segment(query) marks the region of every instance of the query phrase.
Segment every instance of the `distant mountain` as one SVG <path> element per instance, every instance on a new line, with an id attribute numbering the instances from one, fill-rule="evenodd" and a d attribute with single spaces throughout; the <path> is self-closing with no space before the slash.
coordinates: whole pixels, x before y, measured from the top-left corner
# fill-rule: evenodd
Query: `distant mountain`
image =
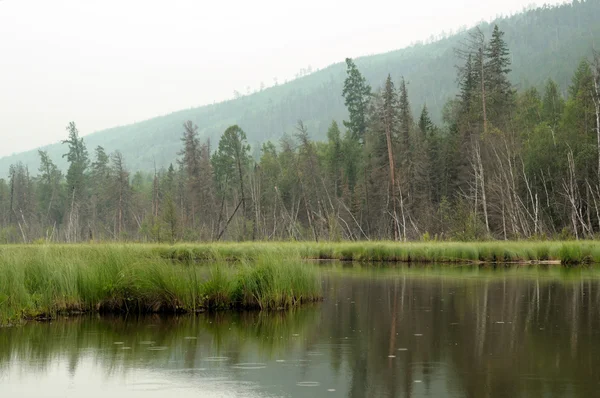
<path id="1" fill-rule="evenodd" d="M 341 93 L 345 74 L 345 64 L 341 62 L 304 77 L 238 99 L 181 111 L 130 125 L 117 127 L 92 133 L 84 138 L 91 156 L 94 147 L 101 145 L 109 152 L 119 149 L 123 153 L 129 168 L 133 171 L 165 167 L 176 159 L 185 120 L 190 120 L 197 124 L 203 139 L 210 138 L 214 149 L 221 134 L 229 125 L 238 124 L 246 131 L 250 143 L 256 145 L 268 140 L 278 140 L 285 132 L 292 133 L 298 120 L 303 119 L 314 139 L 323 139 L 328 126 L 333 119 L 340 121 L 347 117 Z M 595 43 L 600 44 L 600 1 L 590 0 L 555 7 L 547 6 L 479 25 L 488 34 L 495 23 L 503 30 L 512 55 L 512 68 L 511 79 L 517 88 L 534 86 L 540 88 L 548 78 L 553 78 L 565 91 L 576 67 L 582 58 L 590 56 Z M 389 72 L 396 81 L 403 75 L 409 83 L 410 100 L 415 114 L 426 102 L 435 120 L 439 122 L 444 104 L 457 93 L 454 49 L 465 39 L 466 31 L 430 44 L 421 44 L 383 54 L 362 57 L 355 60 L 361 71 L 375 89 L 381 86 Z M 6 176 L 10 164 L 21 161 L 27 165 L 32 173 L 36 175 L 39 162 L 37 150 L 0 158 L 0 176 Z M 59 144 L 54 144 L 43 148 L 62 169 L 66 165 L 62 155 L 67 148 Z"/>

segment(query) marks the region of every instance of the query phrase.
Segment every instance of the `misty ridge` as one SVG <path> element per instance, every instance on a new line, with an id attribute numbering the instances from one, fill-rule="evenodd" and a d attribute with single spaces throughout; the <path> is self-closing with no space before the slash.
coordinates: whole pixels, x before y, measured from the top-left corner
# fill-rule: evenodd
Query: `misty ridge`
<path id="1" fill-rule="evenodd" d="M 533 9 L 430 43 L 343 62 L 252 94 L 221 103 L 181 111 L 131 125 L 105 130 L 80 138 L 76 123 L 69 123 L 65 142 L 0 159 L 0 168 L 6 177 L 0 181 L 0 242 L 116 240 L 151 241 L 214 240 L 465 239 L 541 237 L 593 237 L 600 229 L 600 125 L 599 63 L 592 44 L 600 35 L 600 3 L 590 1 Z"/>

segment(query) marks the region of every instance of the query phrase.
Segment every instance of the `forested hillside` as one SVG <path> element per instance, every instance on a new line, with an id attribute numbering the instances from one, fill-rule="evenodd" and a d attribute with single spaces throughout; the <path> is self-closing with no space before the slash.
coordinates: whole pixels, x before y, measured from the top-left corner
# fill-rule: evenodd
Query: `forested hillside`
<path id="1" fill-rule="evenodd" d="M 349 240 L 385 239 L 402 240 L 455 239 L 459 240 L 545 238 L 596 238 L 600 232 L 600 54 L 592 50 L 570 58 L 557 53 L 554 62 L 537 63 L 544 52 L 539 48 L 517 64 L 508 35 L 499 25 L 472 29 L 448 48 L 457 66 L 446 66 L 449 92 L 454 84 L 456 92 L 442 105 L 422 105 L 413 93 L 414 84 L 390 70 L 379 78 L 365 76 L 388 55 L 363 59 L 362 63 L 346 58 L 338 91 L 327 94 L 340 99 L 343 117 L 328 119 L 325 137 L 314 139 L 315 125 L 299 120 L 282 139 L 279 135 L 253 148 L 245 125 L 231 124 L 213 140 L 206 139 L 195 117 L 180 122 L 169 166 L 135 172 L 124 152 L 110 151 L 81 138 L 74 122 L 68 124 L 68 136 L 61 148 L 68 166 L 62 173 L 50 151 L 38 151 L 40 165 L 37 172 L 20 161 L 8 166 L 8 179 L 0 179 L 0 242 L 123 240 L 168 242 L 202 240 Z M 522 17 L 533 23 L 533 16 L 571 12 L 579 17 L 570 22 L 575 26 L 593 26 L 588 20 L 599 6 L 590 2 L 554 9 L 533 11 Z M 545 77 L 554 65 L 571 63 L 575 66 L 564 83 Z M 509 78 L 524 75 L 521 69 L 530 70 L 536 84 L 519 85 Z M 443 116 L 437 120 L 431 116 L 434 109 Z M 252 101 L 252 96 L 228 105 Z M 570 50 L 581 45 L 574 38 Z"/>
<path id="2" fill-rule="evenodd" d="M 340 122 L 348 116 L 340 94 L 345 76 L 345 65 L 341 62 L 309 75 L 238 99 L 193 109 L 184 110 L 138 123 L 97 132 L 85 137 L 86 145 L 91 148 L 101 145 L 109 152 L 121 150 L 131 170 L 153 170 L 155 164 L 159 167 L 168 167 L 177 154 L 183 121 L 190 120 L 198 126 L 201 139 L 210 138 L 215 144 L 228 126 L 235 124 L 242 126 L 251 145 L 258 151 L 260 144 L 268 140 L 277 140 L 285 133 L 292 134 L 298 120 L 303 120 L 312 139 L 323 140 L 332 119 Z M 495 21 L 505 34 L 506 42 L 511 50 L 512 70 L 509 76 L 514 86 L 521 89 L 532 86 L 541 89 L 549 77 L 558 83 L 561 92 L 565 93 L 572 75 L 580 60 L 590 55 L 594 42 L 600 40 L 600 1 L 576 2 L 571 5 L 541 8 Z M 466 32 L 430 44 L 420 45 L 388 53 L 356 59 L 356 63 L 372 87 L 380 87 L 389 72 L 395 82 L 403 76 L 407 82 L 411 97 L 412 112 L 417 113 L 425 102 L 435 122 L 441 122 L 443 105 L 457 93 L 455 66 L 458 62 L 454 49 L 466 36 Z M 36 150 L 0 159 L 0 176 L 6 176 L 9 165 L 21 161 L 33 171 L 39 167 L 39 157 Z M 65 150 L 59 143 L 43 148 L 62 170 L 66 170 L 66 159 L 61 158 Z M 481 29 L 489 36 L 493 24 L 482 24 Z"/>

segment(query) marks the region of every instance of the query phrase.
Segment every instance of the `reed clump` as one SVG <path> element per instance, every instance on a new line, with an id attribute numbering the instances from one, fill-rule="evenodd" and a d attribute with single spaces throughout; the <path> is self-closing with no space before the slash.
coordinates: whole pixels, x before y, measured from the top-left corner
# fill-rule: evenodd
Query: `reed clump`
<path id="1" fill-rule="evenodd" d="M 134 312 L 138 313 L 159 312 L 188 312 L 216 309 L 240 308 L 285 309 L 307 301 L 315 301 L 321 299 L 320 282 L 317 267 L 298 260 L 264 254 L 253 259 L 234 263 L 215 260 L 209 264 L 198 264 L 190 262 L 173 262 L 158 255 L 147 247 L 143 253 L 134 245 L 111 245 L 55 246 L 38 246 L 0 247 L 0 324 L 20 319 L 52 316 L 59 313 L 88 312 Z"/>

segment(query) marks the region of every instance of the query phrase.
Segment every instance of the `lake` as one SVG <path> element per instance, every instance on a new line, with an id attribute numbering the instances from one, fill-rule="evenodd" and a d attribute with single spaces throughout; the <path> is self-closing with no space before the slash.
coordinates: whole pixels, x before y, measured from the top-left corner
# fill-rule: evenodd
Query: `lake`
<path id="1" fill-rule="evenodd" d="M 591 397 L 600 395 L 600 280 L 593 271 L 537 268 L 482 269 L 466 267 L 410 269 L 398 266 L 322 266 L 323 301 L 285 312 L 226 312 L 176 316 L 81 316 L 0 329 L 0 397 L 13 397 L 343 397 Z"/>

